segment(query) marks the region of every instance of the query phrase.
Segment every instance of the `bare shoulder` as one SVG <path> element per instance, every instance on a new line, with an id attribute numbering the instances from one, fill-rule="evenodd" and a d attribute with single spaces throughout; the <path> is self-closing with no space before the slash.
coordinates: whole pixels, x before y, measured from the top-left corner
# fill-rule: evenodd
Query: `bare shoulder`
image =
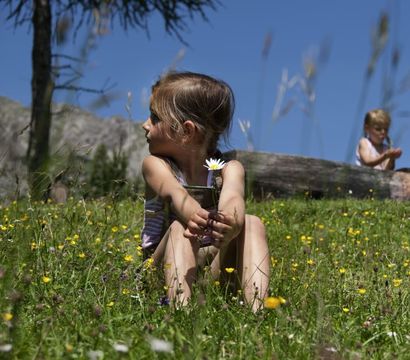
<path id="1" fill-rule="evenodd" d="M 153 155 L 148 155 L 143 159 L 142 166 L 142 173 L 145 174 L 154 172 L 164 170 L 168 168 L 169 170 L 169 166 L 164 159 Z"/>
<path id="2" fill-rule="evenodd" d="M 359 146 L 362 147 L 366 147 L 368 146 L 368 142 L 367 138 L 363 137 L 359 140 Z"/>
<path id="3" fill-rule="evenodd" d="M 225 184 L 229 184 L 230 187 L 234 184 L 238 184 L 242 186 L 245 176 L 245 171 L 243 166 L 239 161 L 235 160 L 230 160 L 224 167 L 222 171 L 222 175 L 223 183 Z"/>
<path id="4" fill-rule="evenodd" d="M 244 167 L 243 166 L 239 161 L 235 160 L 229 160 L 231 161 L 227 162 L 223 169 L 222 174 L 224 176 L 229 174 L 230 175 L 240 175 L 245 173 Z"/>

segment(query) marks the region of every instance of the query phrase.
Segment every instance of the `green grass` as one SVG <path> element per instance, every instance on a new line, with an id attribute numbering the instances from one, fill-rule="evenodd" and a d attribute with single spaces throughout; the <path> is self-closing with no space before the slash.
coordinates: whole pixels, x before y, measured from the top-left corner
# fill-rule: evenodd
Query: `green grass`
<path id="1" fill-rule="evenodd" d="M 138 246 L 142 220 L 142 201 L 111 202 L 107 199 L 93 202 L 69 201 L 66 205 L 14 203 L 0 210 L 0 346 L 12 344 L 11 352 L 0 352 L 0 357 L 20 359 L 76 359 L 98 358 L 161 359 L 166 358 L 189 359 L 369 359 L 409 358 L 410 340 L 409 292 L 410 286 L 410 205 L 404 202 L 368 200 L 278 200 L 248 203 L 248 212 L 259 215 L 266 225 L 270 248 L 272 271 L 269 294 L 286 298 L 286 303 L 274 309 L 264 309 L 255 315 L 243 304 L 240 294 L 231 294 L 207 278 L 206 271 L 197 281 L 192 304 L 181 310 L 158 304 L 165 291 L 160 281 L 161 269 L 147 268 L 140 272 L 141 256 Z M 165 340 L 174 346 L 171 353 L 152 351 L 150 344 L 151 339 Z M 115 350 L 117 344 L 127 345 L 126 352 Z"/>

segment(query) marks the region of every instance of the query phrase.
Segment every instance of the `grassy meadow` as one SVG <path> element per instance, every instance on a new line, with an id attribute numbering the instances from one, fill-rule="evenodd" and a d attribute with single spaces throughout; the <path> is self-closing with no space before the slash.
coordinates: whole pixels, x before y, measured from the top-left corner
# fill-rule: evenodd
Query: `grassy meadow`
<path id="1" fill-rule="evenodd" d="M 141 264 L 140 232 L 142 224 L 142 200 L 116 202 L 107 198 L 99 201 L 79 201 L 71 199 L 67 204 L 44 204 L 21 201 L 0 207 L 0 358 L 23 359 L 165 359 L 385 359 L 410 357 L 410 317 L 409 312 L 410 266 L 410 205 L 405 202 L 348 199 L 330 200 L 290 199 L 259 202 L 248 201 L 248 212 L 259 215 L 266 225 L 270 248 L 271 266 L 270 298 L 266 299 L 265 308 L 255 315 L 243 304 L 241 293 L 231 293 L 219 283 L 209 279 L 206 270 L 199 274 L 191 304 L 183 309 L 176 309 L 165 302 L 165 290 L 161 281 L 161 269 Z"/>

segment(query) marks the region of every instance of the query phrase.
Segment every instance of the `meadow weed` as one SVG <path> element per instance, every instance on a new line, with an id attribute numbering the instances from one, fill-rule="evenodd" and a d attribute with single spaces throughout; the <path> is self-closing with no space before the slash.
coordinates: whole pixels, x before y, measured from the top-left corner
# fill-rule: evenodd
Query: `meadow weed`
<path id="1" fill-rule="evenodd" d="M 162 277 L 162 267 L 142 262 L 140 239 L 143 204 L 141 200 L 116 202 L 108 198 L 92 201 L 70 199 L 66 204 L 36 203 L 24 200 L 0 207 L 0 357 L 19 359 L 38 358 L 46 359 L 67 358 L 99 359 L 124 357 L 134 359 L 170 358 L 189 359 L 289 359 L 386 358 L 393 356 L 405 359 L 410 347 L 409 287 L 410 277 L 410 208 L 406 202 L 344 199 L 316 201 L 307 197 L 292 200 L 248 201 L 249 212 L 258 214 L 266 225 L 269 241 L 272 276 L 264 310 L 254 315 L 244 304 L 241 291 L 233 292 L 222 283 L 210 277 L 206 268 L 198 276 L 192 300 L 187 307 L 179 309 L 168 303 Z M 235 276 L 235 268 L 224 269 L 227 276 Z"/>

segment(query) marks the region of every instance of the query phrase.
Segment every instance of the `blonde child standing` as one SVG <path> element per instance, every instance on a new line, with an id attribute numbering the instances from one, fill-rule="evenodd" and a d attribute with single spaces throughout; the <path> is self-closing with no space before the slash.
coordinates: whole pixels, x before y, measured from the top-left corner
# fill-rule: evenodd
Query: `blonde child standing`
<path id="1" fill-rule="evenodd" d="M 220 167 L 219 201 L 214 209 L 203 207 L 188 191 L 189 185 L 210 186 L 216 181 L 205 166 L 207 159 L 220 156 L 217 147 L 220 136 L 225 135 L 230 128 L 234 109 L 234 98 L 231 88 L 224 82 L 202 74 L 183 72 L 166 74 L 153 86 L 150 104 L 150 115 L 143 125 L 151 154 L 143 160 L 142 171 L 146 185 L 144 224 L 142 239 L 144 251 L 158 263 L 162 261 L 169 298 L 173 303 L 185 305 L 190 298 L 197 271 L 205 255 L 212 257 L 210 268 L 215 277 L 225 275 L 223 269 L 232 268 L 236 270 L 245 299 L 254 311 L 258 310 L 267 294 L 269 279 L 269 257 L 264 225 L 258 217 L 245 214 L 244 187 L 244 168 L 238 161 L 232 160 L 225 164 L 214 164 L 210 167 Z M 209 245 L 204 241 L 210 239 L 213 244 Z"/>
<path id="2" fill-rule="evenodd" d="M 390 140 L 388 133 L 391 122 L 391 118 L 387 112 L 381 109 L 377 109 L 367 112 L 364 121 L 364 132 L 365 136 L 361 138 L 356 150 L 356 164 L 360 166 L 366 166 L 382 170 L 393 170 L 395 166 L 395 160 L 401 156 L 402 152 L 401 148 L 392 148 L 390 145 Z"/>

